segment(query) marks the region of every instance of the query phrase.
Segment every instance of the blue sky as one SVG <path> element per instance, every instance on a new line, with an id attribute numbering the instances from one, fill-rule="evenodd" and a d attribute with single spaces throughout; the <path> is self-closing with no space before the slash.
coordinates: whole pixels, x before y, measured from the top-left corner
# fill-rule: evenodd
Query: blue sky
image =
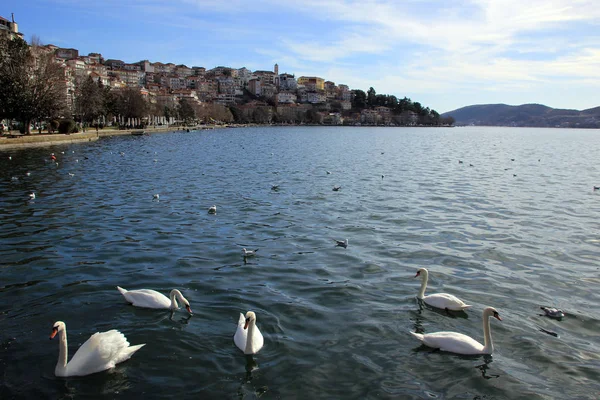
<path id="1" fill-rule="evenodd" d="M 537 103 L 557 108 L 585 109 L 600 106 L 600 3 L 596 0 L 395 0 L 253 0 L 4 0 L 0 6 L 0 15 L 10 20 L 11 12 L 28 42 L 34 34 L 45 44 L 76 48 L 83 54 L 99 51 L 104 57 L 134 62 L 144 59 L 211 68 L 222 65 L 237 68 L 269 70 L 278 62 L 280 72 L 316 76 L 365 91 L 372 87 L 379 93 L 407 97 L 441 113 L 474 104 L 502 103 L 511 104 Z"/>

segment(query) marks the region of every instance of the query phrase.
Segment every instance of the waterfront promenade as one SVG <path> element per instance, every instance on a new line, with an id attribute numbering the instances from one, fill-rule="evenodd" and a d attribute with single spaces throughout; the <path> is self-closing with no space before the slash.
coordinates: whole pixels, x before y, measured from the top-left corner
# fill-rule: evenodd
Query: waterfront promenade
<path id="1" fill-rule="evenodd" d="M 178 131 L 179 130 L 193 130 L 223 128 L 228 125 L 202 125 L 194 128 L 188 127 L 172 126 L 165 126 L 149 127 L 142 130 L 140 129 L 121 130 L 113 129 L 101 129 L 97 133 L 95 129 L 88 129 L 84 132 L 68 134 L 61 134 L 33 133 L 29 135 L 13 134 L 11 135 L 7 134 L 0 136 L 0 151 L 18 148 L 39 147 L 68 143 L 73 143 L 90 142 L 95 141 L 102 137 L 122 135 L 130 135 L 136 132 L 154 133 Z"/>

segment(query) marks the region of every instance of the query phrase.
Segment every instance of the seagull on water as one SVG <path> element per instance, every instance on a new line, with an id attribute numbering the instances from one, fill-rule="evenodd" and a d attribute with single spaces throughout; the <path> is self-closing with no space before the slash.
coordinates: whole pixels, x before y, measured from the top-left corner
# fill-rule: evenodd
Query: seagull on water
<path id="1" fill-rule="evenodd" d="M 214 205 L 208 209 L 208 213 L 211 214 L 216 214 L 216 205 Z"/>
<path id="2" fill-rule="evenodd" d="M 36 197 L 35 193 L 33 192 L 29 194 L 29 196 L 30 200 L 34 200 Z"/>
<path id="3" fill-rule="evenodd" d="M 27 171 L 26 176 L 30 176 L 31 174 L 32 173 L 28 172 Z"/>
<path id="4" fill-rule="evenodd" d="M 242 256 L 245 257 L 252 257 L 256 255 L 256 253 L 259 249 L 252 250 L 248 250 L 245 248 L 243 248 L 242 251 Z"/>
<path id="5" fill-rule="evenodd" d="M 279 185 L 272 185 L 271 190 L 275 191 L 279 190 Z"/>
<path id="6" fill-rule="evenodd" d="M 346 248 L 348 245 L 348 239 L 343 240 L 332 239 L 335 243 L 336 241 L 336 246 L 342 247 Z"/>
<path id="7" fill-rule="evenodd" d="M 341 188 L 341 186 L 334 186 L 332 190 L 335 191 L 339 191 Z"/>
<path id="8" fill-rule="evenodd" d="M 326 174 L 331 174 L 331 172 L 330 171 L 326 171 Z"/>
<path id="9" fill-rule="evenodd" d="M 76 175 L 73 173 L 69 173 L 69 177 L 70 175 L 72 177 Z"/>
<path id="10" fill-rule="evenodd" d="M 159 200 L 160 197 L 159 194 L 154 194 L 153 197 L 154 198 L 152 199 Z"/>
<path id="11" fill-rule="evenodd" d="M 539 307 L 545 312 L 545 315 L 551 318 L 561 318 L 565 316 L 564 312 L 561 310 L 554 308 L 547 307 L 541 306 L 543 307 Z"/>

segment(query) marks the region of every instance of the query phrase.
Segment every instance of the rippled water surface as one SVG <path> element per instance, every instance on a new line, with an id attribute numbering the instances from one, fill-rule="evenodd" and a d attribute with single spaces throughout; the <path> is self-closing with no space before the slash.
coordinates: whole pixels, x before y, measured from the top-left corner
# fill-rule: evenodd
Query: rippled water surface
<path id="1" fill-rule="evenodd" d="M 592 399 L 600 393 L 600 263 L 600 192 L 592 188 L 600 183 L 600 131 L 486 128 L 425 129 L 292 127 L 235 129 L 104 138 L 92 143 L 0 152 L 0 398 L 43 398 L 386 399 L 410 398 L 469 399 Z M 67 324 L 70 355 L 94 332 L 118 328 L 132 344 L 148 344 L 113 370 L 85 377 L 64 379 L 54 377 L 59 343 L 47 339 L 56 320 Z M 455 330 L 483 341 L 481 311 L 494 305 L 504 320 L 491 322 L 495 350 L 492 356 L 460 356 L 421 347 L 408 331 Z M 195 314 L 143 309 L 127 305 L 115 286 L 131 289 L 149 288 L 165 292 L 178 287 L 190 302 Z M 474 306 L 460 315 L 420 307 L 415 297 L 421 284 L 414 272 L 422 266 L 430 270 L 428 293 L 448 291 Z M 266 344 L 256 356 L 247 357 L 232 343 L 239 313 L 254 310 Z M 542 305 L 561 307 L 567 314 L 560 322 L 540 315 Z M 241 248 L 258 249 L 258 257 L 243 260 Z M 332 239 L 347 239 L 348 248 L 337 247 Z M 48 161 L 51 151 L 57 155 L 58 165 Z M 206 213 L 211 205 L 217 205 L 217 215 Z"/>

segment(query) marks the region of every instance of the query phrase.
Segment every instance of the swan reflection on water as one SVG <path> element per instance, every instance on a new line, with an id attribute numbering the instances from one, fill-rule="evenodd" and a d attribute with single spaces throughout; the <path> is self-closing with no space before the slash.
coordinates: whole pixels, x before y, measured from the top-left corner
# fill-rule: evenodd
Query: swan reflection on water
<path id="1" fill-rule="evenodd" d="M 178 322 L 185 325 L 189 324 L 189 320 L 192 318 L 193 314 L 189 314 L 185 316 L 182 317 L 177 321 L 174 319 L 175 313 L 176 315 L 175 310 L 172 310 L 171 309 L 169 318 L 171 321 Z"/>
<path id="2" fill-rule="evenodd" d="M 456 311 L 457 310 L 441 309 L 432 307 L 427 304 L 421 299 L 417 298 L 417 302 L 419 306 L 419 312 L 421 312 L 425 309 L 447 317 L 454 318 L 459 318 L 468 319 L 468 314 L 464 310 L 460 310 Z"/>
<path id="3" fill-rule="evenodd" d="M 479 369 L 481 372 L 482 377 L 485 379 L 491 379 L 498 378 L 501 376 L 497 374 L 487 374 L 489 368 L 490 370 L 490 365 L 493 361 L 492 356 L 490 355 L 483 355 L 484 363 L 476 366 L 473 368 Z"/>
<path id="4" fill-rule="evenodd" d="M 122 395 L 133 387 L 129 380 L 127 373 L 128 366 L 117 366 L 115 368 L 95 374 L 81 377 L 77 376 L 62 378 L 63 377 L 48 376 L 49 379 L 54 379 L 57 385 L 56 390 L 60 394 L 59 398 L 71 398 L 95 396 L 99 394 L 104 396 L 113 397 L 117 395 Z"/>
<path id="5" fill-rule="evenodd" d="M 268 391 L 268 387 L 266 386 L 255 387 L 252 381 L 258 377 L 253 374 L 256 374 L 259 369 L 258 365 L 253 355 L 245 355 L 246 364 L 245 365 L 245 372 L 244 377 L 242 381 L 238 390 L 238 396 L 240 399 L 253 398 L 259 398 Z"/>

